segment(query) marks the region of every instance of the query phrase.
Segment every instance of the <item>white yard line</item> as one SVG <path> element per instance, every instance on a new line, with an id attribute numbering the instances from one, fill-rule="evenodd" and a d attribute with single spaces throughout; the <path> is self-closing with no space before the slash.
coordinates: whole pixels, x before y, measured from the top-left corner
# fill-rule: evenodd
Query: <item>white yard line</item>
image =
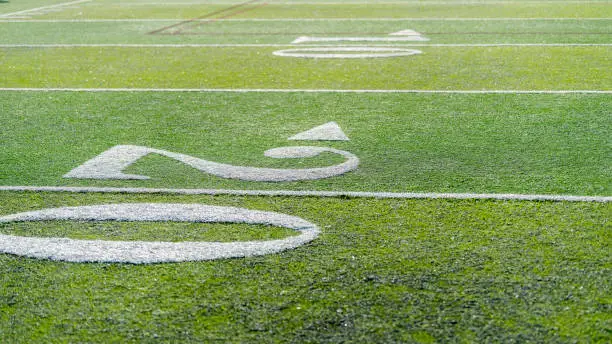
<path id="1" fill-rule="evenodd" d="M 75 1 L 63 3 L 52 5 L 25 10 L 9 13 L 4 14 L 0 14 L 0 18 L 7 17 L 35 12 L 51 10 L 59 7 L 63 7 L 72 5 L 79 4 L 92 1 L 93 0 L 77 0 L 79 1 Z"/>
<path id="2" fill-rule="evenodd" d="M 612 202 L 612 196 L 592 196 L 558 195 L 518 194 L 488 194 L 466 193 L 423 193 L 373 192 L 339 191 L 303 191 L 281 190 L 239 190 L 217 189 L 182 189 L 160 188 L 82 187 L 27 186 L 0 186 L 0 191 L 20 191 L 88 193 L 114 193 L 137 194 L 160 194 L 183 195 L 224 195 L 247 196 L 281 196 L 304 197 L 340 197 L 394 199 L 478 199 L 501 200 L 540 201 L 596 202 Z"/>
<path id="3" fill-rule="evenodd" d="M 295 47 L 295 45 L 289 44 L 119 44 L 56 44 L 52 43 L 50 44 L 0 44 L 0 48 L 76 48 L 87 47 L 104 48 L 108 47 L 115 48 L 113 47 L 124 48 L 211 48 L 234 47 Z M 305 44 L 300 46 L 306 46 Z"/>
<path id="4" fill-rule="evenodd" d="M 0 92 L 14 91 L 19 92 L 122 92 L 175 92 L 230 93 L 412 93 L 435 94 L 612 94 L 612 90 L 429 90 L 407 89 L 252 89 L 208 88 L 22 88 L 0 87 Z"/>
<path id="5" fill-rule="evenodd" d="M 484 18 L 455 18 L 423 17 L 413 18 L 407 17 L 405 18 L 237 18 L 215 19 L 215 22 L 304 22 L 337 21 L 352 21 L 356 22 L 381 21 L 389 22 L 390 21 L 423 21 L 607 21 L 612 20 L 612 18 L 518 18 L 514 17 Z M 113 18 L 87 19 L 18 19 L 14 17 L 3 19 L 4 15 L 0 15 L 0 23 L 22 23 L 26 22 L 37 23 L 84 23 L 107 22 L 179 22 L 189 18 L 161 18 L 157 19 L 153 18 L 111 19 Z M 194 21 L 210 21 L 208 18 Z"/>
<path id="6" fill-rule="evenodd" d="M 401 1 L 374 1 L 364 0 L 362 1 L 345 1 L 316 2 L 310 1 L 274 1 L 273 5 L 357 5 L 361 4 L 376 5 L 419 5 L 423 6 L 434 5 L 493 5 L 495 4 L 508 5 L 509 1 L 493 0 L 476 0 L 454 1 L 433 1 L 429 0 Z M 223 1 L 196 1 L 190 2 L 186 1 L 176 2 L 167 2 L 151 1 L 149 2 L 122 2 L 110 4 L 108 3 L 99 3 L 96 5 L 105 6 L 111 5 L 116 6 L 182 6 L 205 5 L 228 5 L 240 3 L 240 1 L 233 2 Z M 595 4 L 606 4 L 607 0 L 556 0 L 552 3 L 550 1 L 531 1 L 533 0 L 521 1 L 513 0 L 511 5 L 520 4 Z"/>
<path id="7" fill-rule="evenodd" d="M 588 18 L 566 17 L 559 18 L 549 17 L 464 17 L 403 17 L 401 18 L 392 17 L 388 18 L 233 18 L 221 19 L 218 21 L 253 22 L 276 22 L 298 22 L 302 21 L 307 22 L 332 21 L 353 21 L 357 22 L 378 21 L 459 21 L 540 21 L 538 20 L 546 21 L 569 20 L 577 21 L 588 20 L 612 20 L 612 18 L 594 17 Z"/>
<path id="8" fill-rule="evenodd" d="M 330 47 L 330 45 L 312 44 L 223 44 L 225 43 L 217 44 L 123 44 L 119 43 L 113 44 L 61 44 L 52 43 L 48 44 L 0 44 L 0 48 L 10 49 L 11 48 L 84 48 L 88 47 L 99 48 L 215 48 L 238 47 Z M 453 47 L 607 47 L 612 46 L 612 43 L 502 43 L 450 44 L 415 44 L 411 43 L 399 44 L 392 44 L 387 43 L 375 45 L 378 47 Z M 333 45 L 333 47 L 370 47 L 372 46 L 354 45 Z"/>

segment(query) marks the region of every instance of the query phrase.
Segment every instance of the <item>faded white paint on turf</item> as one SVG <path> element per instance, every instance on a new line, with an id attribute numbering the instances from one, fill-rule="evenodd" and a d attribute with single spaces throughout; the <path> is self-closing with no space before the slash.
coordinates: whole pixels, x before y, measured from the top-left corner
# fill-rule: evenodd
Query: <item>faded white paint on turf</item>
<path id="1" fill-rule="evenodd" d="M 35 192 L 59 192 L 82 193 L 109 193 L 132 194 L 158 194 L 181 195 L 223 195 L 246 196 L 279 196 L 302 197 L 340 197 L 363 198 L 392 199 L 470 199 L 497 200 L 526 201 L 556 201 L 579 202 L 601 202 L 605 203 L 612 202 L 612 196 L 593 196 L 541 194 L 504 194 L 470 193 L 400 192 L 371 192 L 349 191 L 305 191 L 283 190 L 239 190 L 217 189 L 188 189 L 154 188 L 106 187 L 82 187 L 60 186 L 0 186 L 0 191 Z"/>
<path id="2" fill-rule="evenodd" d="M 80 240 L 65 238 L 28 237 L 0 234 L 0 253 L 5 253 L 36 258 L 75 262 L 115 262 L 141 264 L 147 263 L 197 261 L 252 256 L 269 254 L 295 248 L 315 239 L 319 233 L 317 226 L 301 218 L 284 214 L 240 208 L 192 204 L 136 203 L 115 204 L 55 208 L 14 214 L 0 217 L 0 223 L 54 221 L 117 221 L 227 223 L 261 224 L 298 230 L 300 235 L 277 240 L 263 241 L 228 242 L 162 242 L 128 241 Z"/>
<path id="3" fill-rule="evenodd" d="M 201 171 L 223 178 L 236 179 L 248 181 L 277 182 L 313 180 L 337 176 L 356 169 L 359 164 L 359 159 L 351 153 L 344 151 L 326 147 L 304 146 L 282 147 L 269 150 L 264 153 L 266 157 L 279 158 L 302 158 L 313 157 L 325 152 L 338 154 L 346 158 L 345 162 L 331 166 L 319 168 L 295 169 L 283 169 L 248 167 L 217 163 L 183 154 L 141 146 L 127 145 L 119 145 L 111 148 L 92 159 L 75 168 L 62 177 L 67 178 L 92 179 L 149 179 L 149 177 L 140 175 L 124 174 L 122 171 L 144 156 L 151 154 L 157 154 L 174 159 Z"/>

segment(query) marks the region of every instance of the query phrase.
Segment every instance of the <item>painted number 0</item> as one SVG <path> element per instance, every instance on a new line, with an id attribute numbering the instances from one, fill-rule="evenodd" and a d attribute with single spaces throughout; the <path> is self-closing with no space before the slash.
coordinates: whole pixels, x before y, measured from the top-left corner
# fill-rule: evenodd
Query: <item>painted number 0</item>
<path id="1" fill-rule="evenodd" d="M 298 247 L 315 239 L 319 233 L 317 226 L 301 218 L 280 213 L 252 210 L 241 208 L 191 204 L 133 203 L 54 208 L 14 214 L 0 217 L 0 223 L 43 221 L 131 221 L 154 222 L 170 221 L 175 222 L 261 224 L 292 229 L 298 231 L 299 235 L 277 240 L 261 241 L 227 242 L 162 242 L 128 241 L 80 240 L 66 238 L 54 238 L 28 237 L 0 234 L 0 252 L 27 257 L 75 262 L 97 262 L 148 263 L 197 261 L 271 254 Z"/>

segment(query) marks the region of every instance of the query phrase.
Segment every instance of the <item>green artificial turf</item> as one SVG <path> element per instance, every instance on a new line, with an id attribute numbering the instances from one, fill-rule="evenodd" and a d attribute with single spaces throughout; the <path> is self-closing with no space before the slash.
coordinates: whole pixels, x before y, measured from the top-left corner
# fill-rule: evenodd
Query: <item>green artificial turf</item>
<path id="1" fill-rule="evenodd" d="M 289 229 L 259 225 L 229 224 L 177 223 L 143 223 L 117 222 L 111 223 L 107 222 L 51 221 L 43 221 L 41 222 L 31 222 L 0 224 L 0 230 L 5 234 L 33 237 L 67 237 L 84 240 L 142 241 L 168 241 L 172 242 L 189 241 L 215 241 L 219 242 L 259 240 L 271 240 L 299 234 L 297 232 Z"/>
<path id="2" fill-rule="evenodd" d="M 297 215 L 320 226 L 323 234 L 311 244 L 279 254 L 251 258 L 187 263 L 147 265 L 61 263 L 0 255 L 0 336 L 10 343 L 55 342 L 251 342 L 488 342 L 604 342 L 609 338 L 610 286 L 610 204 L 596 203 L 341 199 L 299 198 L 121 195 L 0 192 L 0 214 L 58 206 L 132 202 L 198 203 L 244 207 Z M 189 237 L 198 229 L 182 228 Z"/>
<path id="3" fill-rule="evenodd" d="M 357 93 L 105 92 L 7 91 L 8 87 L 39 88 L 197 88 L 489 90 L 611 90 L 610 27 L 612 8 L 609 1 L 358 1 L 318 0 L 296 1 L 96 0 L 44 9 L 70 0 L 0 0 L 0 163 L 0 186 L 89 186 L 236 189 L 503 193 L 611 196 L 611 94 L 495 94 Z M 0 191 L 0 215 L 57 207 L 139 202 L 207 204 L 276 212 L 300 217 L 319 226 L 321 235 L 307 245 L 277 254 L 238 259 L 147 265 L 57 262 L 0 254 L 0 343 L 211 343 L 609 343 L 611 335 L 611 204 L 605 203 L 422 199 L 412 200 L 361 198 L 199 196 Z M 61 175 L 117 144 L 142 145 L 235 165 L 286 168 L 321 167 L 340 163 L 343 158 L 327 153 L 317 158 L 276 160 L 263 157 L 264 150 L 291 145 L 327 146 L 352 152 L 361 159 L 358 169 L 344 175 L 316 181 L 281 183 L 245 182 L 209 176 L 168 158 L 150 154 L 125 171 L 152 177 L 147 181 L 104 181 L 65 179 Z M 97 240 L 146 241 L 219 241 L 270 240 L 295 235 L 295 231 L 258 225 L 177 223 L 48 221 L 0 224 L 0 234 Z M 407 29 L 419 31 L 429 42 L 321 42 L 321 46 L 391 46 L 423 50 L 421 55 L 383 59 L 305 59 L 273 56 L 275 50 L 306 47 L 290 43 L 299 36 L 388 38 L 390 33 Z M 336 120 L 351 141 L 287 141 L 288 136 Z M 206 44 L 222 46 L 177 47 L 149 46 L 31 47 L 32 44 Z M 465 44 L 536 44 L 532 46 L 469 46 Z"/>
<path id="4" fill-rule="evenodd" d="M 612 51 L 611 47 L 418 47 L 424 54 L 404 57 L 342 60 L 338 59 L 309 59 L 274 56 L 273 52 L 284 48 L 260 47 L 136 48 L 114 47 L 26 48 L 0 49 L 0 86 L 9 87 L 170 88 L 261 88 L 352 89 L 417 89 L 421 90 L 442 89 L 471 90 L 487 89 L 500 90 L 607 90 L 612 82 L 609 71 L 612 66 L 608 57 Z"/>
<path id="5" fill-rule="evenodd" d="M 520 95 L 360 94 L 249 93 L 245 94 L 219 93 L 159 93 L 5 92 L 0 95 L 3 149 L 0 153 L 0 185 L 55 185 L 319 190 L 449 192 L 610 195 L 610 123 L 608 113 L 611 98 L 607 95 Z M 288 168 L 320 167 L 340 163 L 344 158 L 329 153 L 320 157 L 303 159 L 271 159 L 263 156 L 263 151 L 277 147 L 299 145 L 327 146 L 352 152 L 360 158 L 359 169 L 344 175 L 315 181 L 275 183 L 237 181 L 210 176 L 168 158 L 150 154 L 130 167 L 126 172 L 150 176 L 148 181 L 99 181 L 61 178 L 64 174 L 113 146 L 121 144 L 139 145 L 182 153 L 212 161 L 244 166 Z M 287 137 L 329 121 L 337 121 L 351 140 L 347 142 L 288 141 Z"/>
<path id="6" fill-rule="evenodd" d="M 363 2 L 359 4 L 351 3 L 344 4 L 337 1 L 322 2 L 318 4 L 310 2 L 303 3 L 295 2 L 290 3 L 257 1 L 253 2 L 237 1 L 224 4 L 217 2 L 186 3 L 182 1 L 147 4 L 139 4 L 135 2 L 127 2 L 99 0 L 80 4 L 73 7 L 65 7 L 60 11 L 37 15 L 36 18 L 74 18 L 83 19 L 106 18 L 156 18 L 185 19 L 202 18 L 211 19 L 228 17 L 236 19 L 241 18 L 302 18 L 306 17 L 321 18 L 406 18 L 448 17 L 471 18 L 479 17 L 490 18 L 508 17 L 531 18 L 567 17 L 572 18 L 608 18 L 610 13 L 609 3 L 603 2 L 534 2 L 507 2 L 495 1 L 480 3 L 467 3 L 463 1 L 440 3 L 442 2 L 416 2 L 410 1 L 403 3 L 396 1 L 384 3 L 373 3 Z M 245 4 L 232 10 L 231 7 L 239 4 Z"/>
<path id="7" fill-rule="evenodd" d="M 21 0 L 17 1 L 11 0 L 4 0 L 0 2 L 0 14 L 4 14 L 28 10 L 45 6 L 51 6 L 63 3 L 70 2 L 65 0 Z"/>
<path id="8" fill-rule="evenodd" d="M 403 46 L 417 44 L 569 44 L 606 44 L 610 42 L 612 20 L 537 20 L 519 21 L 513 20 L 473 21 L 434 19 L 390 21 L 373 20 L 347 21 L 313 21 L 305 19 L 296 19 L 290 22 L 284 20 L 248 21 L 218 21 L 204 25 L 200 22 L 192 22 L 177 26 L 177 22 L 168 21 L 72 22 L 23 21 L 0 23 L 0 44 L 288 44 L 301 36 L 326 37 L 372 37 L 389 38 L 388 34 L 407 29 L 412 29 L 424 35 L 430 41 L 416 42 L 355 42 L 345 41 L 342 45 L 394 45 Z M 339 44 L 336 42 L 321 42 L 326 45 Z M 150 34 L 156 31 L 160 33 Z"/>

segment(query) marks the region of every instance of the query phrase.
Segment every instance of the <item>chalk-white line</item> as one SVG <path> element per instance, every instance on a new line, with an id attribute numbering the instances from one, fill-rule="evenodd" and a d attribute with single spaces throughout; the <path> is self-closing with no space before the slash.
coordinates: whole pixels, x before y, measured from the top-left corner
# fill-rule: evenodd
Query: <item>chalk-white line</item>
<path id="1" fill-rule="evenodd" d="M 303 197 L 327 197 L 331 198 L 338 197 L 365 198 L 396 199 L 478 199 L 501 200 L 540 201 L 596 202 L 601 202 L 605 203 L 612 202 L 612 196 L 587 196 L 565 195 L 519 194 L 494 194 L 462 193 L 423 193 L 401 192 L 370 192 L 348 191 L 303 191 L 281 190 L 240 190 L 218 189 L 187 189 L 153 188 L 87 187 L 20 186 L 0 186 L 0 191 L 14 191 L 21 192 L 25 191 L 40 192 L 99 193 L 151 194 L 192 195 L 224 195 L 247 196 L 280 196 Z"/>
<path id="2" fill-rule="evenodd" d="M 45 11 L 55 9 L 59 7 L 69 6 L 71 5 L 83 3 L 93 1 L 91 0 L 77 0 L 79 1 L 75 1 L 63 3 L 52 5 L 25 10 L 9 13 L 4 14 L 0 14 L 0 18 L 29 13 L 40 11 Z"/>
<path id="3" fill-rule="evenodd" d="M 438 90 L 396 89 L 252 89 L 196 88 L 0 88 L 0 92 L 4 91 L 27 92 L 135 92 L 175 92 L 230 93 L 414 93 L 437 94 L 612 94 L 612 90 Z"/>
<path id="4" fill-rule="evenodd" d="M 357 5 L 361 4 L 376 5 L 418 5 L 422 6 L 433 5 L 483 5 L 498 4 L 507 5 L 509 1 L 495 0 L 476 0 L 454 1 L 433 1 L 429 0 L 425 1 L 421 0 L 409 1 L 378 1 L 364 0 L 362 1 L 329 1 L 323 2 L 319 1 L 315 2 L 311 1 L 274 1 L 274 5 Z M 127 6 L 145 6 L 143 5 L 180 6 L 187 5 L 191 6 L 196 5 L 224 5 L 231 4 L 234 2 L 222 1 L 198 1 L 190 2 L 186 1 L 176 2 L 167 2 L 151 1 L 149 2 L 123 2 L 112 5 Z M 605 4 L 607 0 L 555 0 L 553 4 L 583 4 L 587 3 L 594 4 L 600 3 Z M 522 1 L 513 0 L 511 4 L 551 4 L 550 0 L 546 1 L 536 1 L 532 0 Z M 109 4 L 99 3 L 97 5 L 103 6 Z"/>
<path id="5" fill-rule="evenodd" d="M 568 17 L 552 18 L 528 18 L 506 17 L 478 18 L 442 17 L 406 17 L 402 18 L 235 18 L 215 19 L 215 23 L 222 22 L 305 22 L 336 21 L 373 22 L 382 21 L 386 22 L 417 21 L 610 21 L 612 18 L 601 17 L 589 18 L 572 18 Z M 179 22 L 190 18 L 131 18 L 115 19 L 111 18 L 89 19 L 19 19 L 16 17 L 4 18 L 0 16 L 0 23 L 79 23 L 112 22 Z M 194 22 L 201 21 L 203 22 L 210 21 L 210 19 L 195 19 Z"/>
<path id="6" fill-rule="evenodd" d="M 329 47 L 329 45 L 313 44 L 301 44 L 297 45 L 293 44 L 119 44 L 59 44 L 51 43 L 49 44 L 0 44 L 0 48 L 6 49 L 17 48 L 114 48 L 215 48 L 238 47 L 294 47 L 298 46 L 303 47 Z M 449 47 L 451 48 L 456 47 L 607 47 L 612 46 L 612 43 L 504 43 L 462 44 L 415 44 L 411 43 L 401 44 L 391 44 L 385 43 L 383 44 L 376 44 L 377 47 L 436 47 L 440 48 Z M 333 47 L 371 47 L 372 44 L 366 46 L 362 45 L 333 45 Z"/>

